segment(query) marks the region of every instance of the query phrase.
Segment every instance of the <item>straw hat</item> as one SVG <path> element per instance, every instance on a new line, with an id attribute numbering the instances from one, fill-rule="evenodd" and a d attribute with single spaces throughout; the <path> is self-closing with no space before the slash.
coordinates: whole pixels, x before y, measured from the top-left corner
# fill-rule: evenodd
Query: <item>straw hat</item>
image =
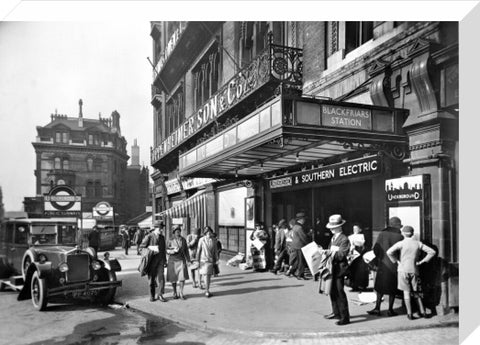
<path id="1" fill-rule="evenodd" d="M 334 214 L 329 217 L 329 222 L 326 226 L 326 228 L 330 229 L 342 226 L 346 222 L 343 218 L 342 220 L 342 216 L 338 214 Z"/>

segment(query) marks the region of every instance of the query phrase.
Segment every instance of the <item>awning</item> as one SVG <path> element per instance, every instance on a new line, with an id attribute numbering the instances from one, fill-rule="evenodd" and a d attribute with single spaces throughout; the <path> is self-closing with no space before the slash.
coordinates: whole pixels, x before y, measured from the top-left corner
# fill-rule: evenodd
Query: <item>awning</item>
<path id="1" fill-rule="evenodd" d="M 153 220 L 152 222 L 153 217 L 150 215 L 145 219 L 137 223 L 140 228 L 150 228 L 153 224 Z"/>
<path id="2" fill-rule="evenodd" d="M 206 205 L 205 198 L 206 200 L 205 190 L 200 190 L 191 196 L 180 203 L 164 211 L 155 214 L 156 217 L 168 217 L 172 218 L 191 217 L 195 217 L 199 220 L 199 224 L 205 225 L 206 213 Z"/>

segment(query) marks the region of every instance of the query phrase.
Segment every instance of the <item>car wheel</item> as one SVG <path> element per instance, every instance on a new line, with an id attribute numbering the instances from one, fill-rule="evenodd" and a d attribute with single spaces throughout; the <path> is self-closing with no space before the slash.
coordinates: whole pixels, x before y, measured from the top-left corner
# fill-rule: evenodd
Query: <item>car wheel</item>
<path id="1" fill-rule="evenodd" d="M 39 274 L 37 270 L 33 274 L 31 282 L 31 291 L 32 301 L 34 308 L 40 311 L 44 311 L 46 308 L 48 302 L 47 297 L 47 285 L 45 279 L 39 278 Z"/>
<path id="2" fill-rule="evenodd" d="M 31 260 L 30 256 L 27 255 L 24 260 L 23 262 L 22 271 L 22 275 L 25 282 L 27 272 L 30 265 L 32 261 Z"/>
<path id="3" fill-rule="evenodd" d="M 105 306 L 109 304 L 113 303 L 115 294 L 116 292 L 116 287 L 112 287 L 104 290 L 100 290 L 98 295 L 97 298 L 97 302 Z M 112 282 L 117 281 L 116 275 L 114 271 L 108 271 L 108 281 Z"/>

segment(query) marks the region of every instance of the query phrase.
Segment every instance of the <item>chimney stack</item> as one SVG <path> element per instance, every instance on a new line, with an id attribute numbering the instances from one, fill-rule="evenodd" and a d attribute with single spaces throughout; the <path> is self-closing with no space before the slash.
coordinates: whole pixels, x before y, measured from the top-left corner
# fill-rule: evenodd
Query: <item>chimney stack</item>
<path id="1" fill-rule="evenodd" d="M 140 166 L 139 161 L 139 147 L 137 144 L 137 139 L 134 139 L 134 144 L 131 148 L 132 155 L 131 158 L 131 166 Z"/>
<path id="2" fill-rule="evenodd" d="M 79 101 L 79 111 L 78 126 L 82 128 L 83 126 L 83 115 L 82 110 L 83 102 L 81 98 Z"/>
<path id="3" fill-rule="evenodd" d="M 120 115 L 116 110 L 114 111 L 113 111 L 111 115 L 112 123 L 112 131 L 118 133 L 119 136 L 121 136 L 119 119 L 120 119 Z"/>

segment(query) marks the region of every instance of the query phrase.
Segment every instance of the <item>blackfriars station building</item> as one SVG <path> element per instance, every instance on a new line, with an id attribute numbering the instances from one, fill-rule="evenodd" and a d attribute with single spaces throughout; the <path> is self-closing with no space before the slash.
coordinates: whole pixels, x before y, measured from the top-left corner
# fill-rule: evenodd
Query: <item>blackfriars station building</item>
<path id="1" fill-rule="evenodd" d="M 263 222 L 272 235 L 272 226 L 282 219 L 291 220 L 299 210 L 308 213 L 310 228 L 321 227 L 323 231 L 330 215 L 339 212 L 347 222 L 343 230 L 350 235 L 353 222 L 362 224 L 369 247 L 392 216 L 399 216 L 404 225 L 413 225 L 418 238 L 437 247 L 447 273 L 443 276 L 441 304 L 446 309 L 458 306 L 458 81 L 458 23 L 448 22 L 152 22 L 153 54 L 152 100 L 154 121 L 154 146 L 151 151 L 151 164 L 154 168 L 154 214 L 166 220 L 168 230 L 175 224 L 183 224 L 184 235 L 194 228 L 209 225 L 216 230 L 226 253 L 248 252 L 250 234 L 256 222 Z"/>

